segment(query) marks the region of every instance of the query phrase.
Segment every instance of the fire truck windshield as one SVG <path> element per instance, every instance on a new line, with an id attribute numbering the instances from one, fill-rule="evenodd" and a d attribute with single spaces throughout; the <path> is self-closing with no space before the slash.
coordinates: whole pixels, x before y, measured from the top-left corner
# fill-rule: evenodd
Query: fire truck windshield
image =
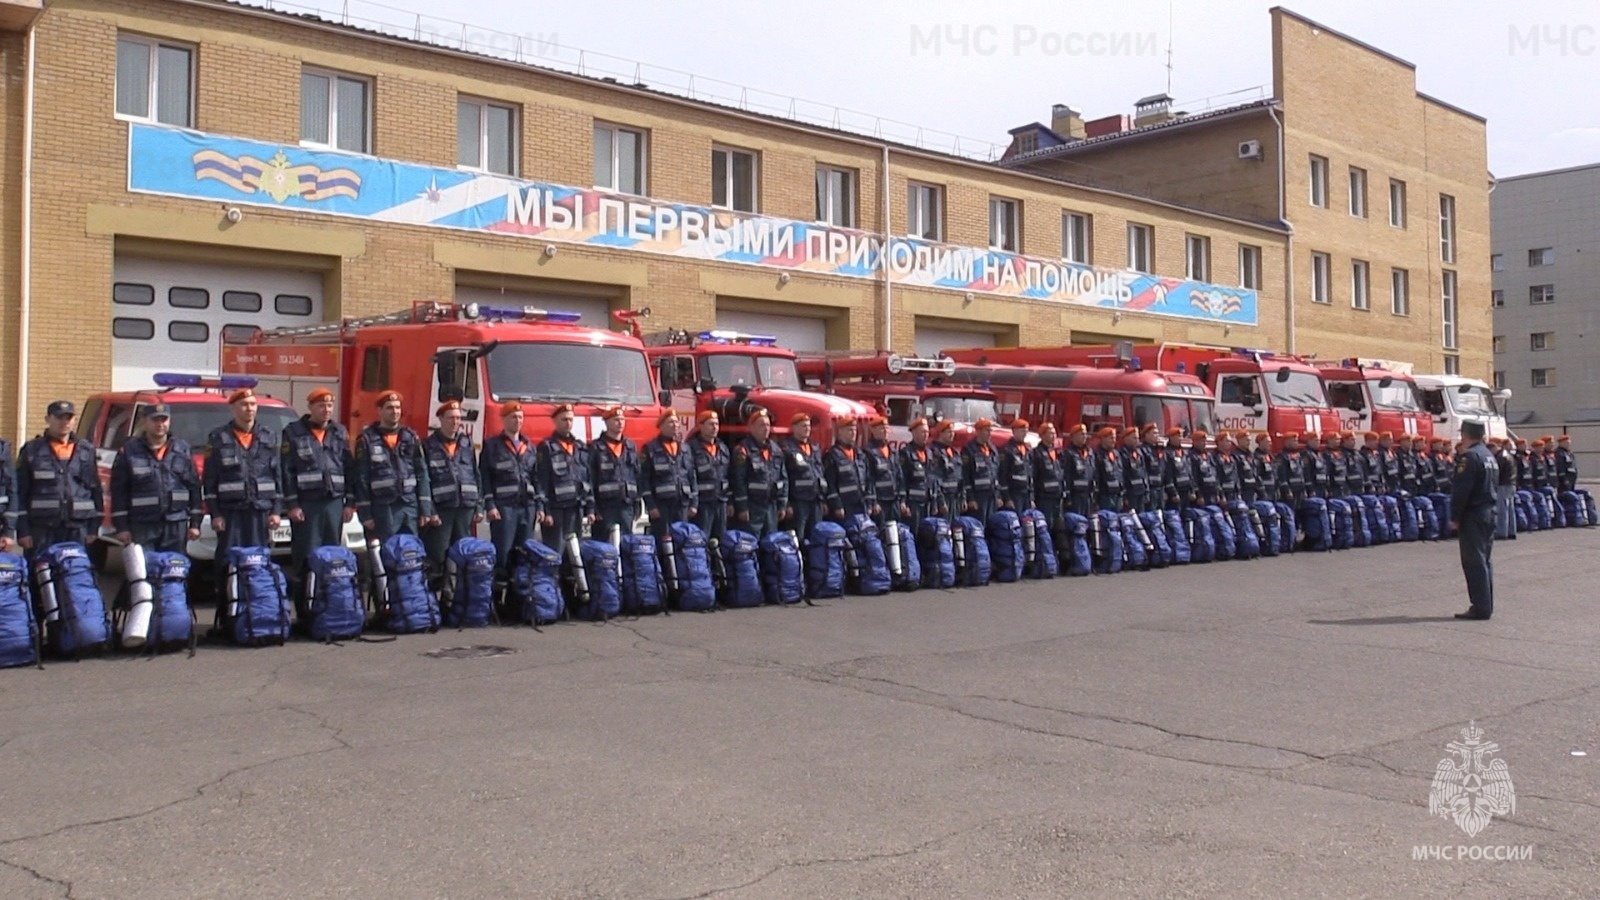
<path id="1" fill-rule="evenodd" d="M 1452 388 L 1448 388 L 1443 392 L 1451 398 L 1451 404 L 1457 413 L 1472 415 L 1495 415 L 1489 391 L 1485 388 L 1477 386 L 1469 386 L 1464 391 Z"/>
<path id="2" fill-rule="evenodd" d="M 499 344 L 487 357 L 490 395 L 497 401 L 514 398 L 524 398 L 537 402 L 578 401 L 649 405 L 655 403 L 649 368 L 644 353 L 638 349 L 596 346 L 586 343 L 558 343 L 519 342 Z"/>
<path id="3" fill-rule="evenodd" d="M 968 398 L 952 396 L 940 396 L 927 399 L 924 403 L 924 416 L 964 423 L 972 423 L 984 418 L 995 420 L 999 418 L 995 400 L 987 398 Z"/>
<path id="4" fill-rule="evenodd" d="M 701 375 L 711 377 L 720 389 L 741 385 L 760 385 L 768 388 L 785 389 L 797 389 L 800 383 L 794 361 L 788 358 L 759 356 L 730 353 L 716 353 L 705 356 Z"/>
<path id="5" fill-rule="evenodd" d="M 1197 428 L 1205 430 L 1209 433 L 1215 430 L 1212 401 L 1207 400 L 1172 398 L 1165 398 L 1161 400 L 1166 428 L 1178 427 L 1184 429 L 1185 433 L 1191 433 Z"/>
<path id="6" fill-rule="evenodd" d="M 1367 383 L 1376 408 L 1386 410 L 1409 412 L 1422 412 L 1414 383 L 1393 378 L 1387 387 L 1382 386 L 1383 378 L 1368 378 Z"/>
<path id="7" fill-rule="evenodd" d="M 1327 408 L 1328 402 L 1321 378 L 1313 373 L 1288 370 L 1286 379 L 1280 382 L 1278 373 L 1268 368 L 1263 377 L 1273 405 L 1281 406 Z"/>
<path id="8" fill-rule="evenodd" d="M 197 451 L 208 449 L 207 441 L 211 431 L 228 423 L 232 417 L 231 409 L 225 401 L 219 398 L 214 402 L 187 402 L 170 404 L 171 414 L 169 435 L 186 441 Z M 257 411 L 257 423 L 275 435 L 280 434 L 283 428 L 298 418 L 295 411 L 287 407 L 261 405 Z"/>

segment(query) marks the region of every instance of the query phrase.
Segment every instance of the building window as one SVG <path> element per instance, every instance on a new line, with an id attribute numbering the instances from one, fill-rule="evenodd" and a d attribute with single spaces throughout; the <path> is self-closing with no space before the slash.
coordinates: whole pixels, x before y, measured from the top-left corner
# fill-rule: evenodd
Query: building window
<path id="1" fill-rule="evenodd" d="M 1553 248 L 1549 247 L 1542 248 L 1530 249 L 1528 252 L 1528 267 L 1539 267 L 1553 265 L 1554 261 L 1554 253 Z"/>
<path id="2" fill-rule="evenodd" d="M 1091 255 L 1091 239 L 1092 217 L 1086 214 L 1068 212 L 1063 214 L 1063 242 L 1062 255 L 1065 260 L 1086 265 L 1090 263 Z"/>
<path id="3" fill-rule="evenodd" d="M 1491 293 L 1492 306 L 1496 308 L 1504 307 L 1505 303 L 1503 290 L 1493 290 Z"/>
<path id="4" fill-rule="evenodd" d="M 122 317 L 114 317 L 112 324 L 113 338 L 128 340 L 152 340 L 155 332 L 154 322 L 150 319 Z"/>
<path id="5" fill-rule="evenodd" d="M 1410 312 L 1409 299 L 1409 274 L 1408 270 L 1396 268 L 1392 270 L 1391 279 L 1392 314 L 1398 316 L 1408 316 Z"/>
<path id="6" fill-rule="evenodd" d="M 1185 240 L 1186 256 L 1186 277 L 1193 280 L 1206 282 L 1210 280 L 1210 241 L 1207 237 L 1195 235 L 1187 235 Z"/>
<path id="7" fill-rule="evenodd" d="M 1367 195 L 1367 173 L 1365 169 L 1352 166 L 1349 170 L 1349 211 L 1352 216 L 1366 218 L 1368 214 Z"/>
<path id="8" fill-rule="evenodd" d="M 1455 202 L 1452 196 L 1441 194 L 1439 198 L 1439 216 L 1440 250 L 1441 260 L 1446 263 L 1455 263 Z"/>
<path id="9" fill-rule="evenodd" d="M 908 187 L 908 233 L 912 237 L 933 241 L 940 241 L 943 237 L 943 188 L 935 185 L 918 183 L 911 183 Z"/>
<path id="10" fill-rule="evenodd" d="M 1351 289 L 1352 307 L 1359 310 L 1370 310 L 1370 267 L 1368 262 L 1360 260 L 1352 260 L 1351 277 Z"/>
<path id="11" fill-rule="evenodd" d="M 1311 298 L 1313 302 L 1326 304 L 1331 302 L 1331 259 L 1328 253 L 1312 252 L 1311 257 Z"/>
<path id="12" fill-rule="evenodd" d="M 1498 354 L 1505 352 L 1505 339 L 1503 335 L 1495 335 L 1492 340 L 1493 353 Z"/>
<path id="13" fill-rule="evenodd" d="M 1537 368 L 1531 370 L 1531 385 L 1536 388 L 1551 387 L 1556 385 L 1556 370 L 1553 368 Z"/>
<path id="14" fill-rule="evenodd" d="M 1536 352 L 1550 350 L 1554 348 L 1554 332 L 1535 332 L 1530 334 L 1530 350 Z"/>
<path id="15" fill-rule="evenodd" d="M 369 82 L 354 76 L 306 70 L 302 72 L 301 121 L 301 143 L 310 146 L 331 148 L 360 153 L 371 153 L 370 136 L 371 107 Z"/>
<path id="16" fill-rule="evenodd" d="M 1324 157 L 1311 154 L 1309 170 L 1309 202 L 1312 207 L 1326 208 L 1328 204 L 1328 160 Z"/>
<path id="17" fill-rule="evenodd" d="M 1033 152 L 1038 149 L 1038 136 L 1037 132 L 1031 131 L 1026 131 L 1015 136 L 1015 152 L 1018 154 L 1024 154 Z"/>
<path id="18" fill-rule="evenodd" d="M 1154 241 L 1154 227 L 1142 224 L 1130 223 L 1127 228 L 1128 268 L 1138 272 L 1153 273 Z"/>
<path id="19" fill-rule="evenodd" d="M 512 107 L 480 100 L 460 98 L 458 102 L 458 164 L 461 168 L 506 175 L 514 175 L 516 166 L 517 114 Z"/>
<path id="20" fill-rule="evenodd" d="M 856 173 L 850 170 L 825 167 L 818 167 L 816 175 L 816 197 L 817 209 L 816 220 L 833 226 L 849 228 L 856 227 Z"/>
<path id="21" fill-rule="evenodd" d="M 155 292 L 153 286 L 144 284 L 130 283 L 116 283 L 113 287 L 113 300 L 115 304 L 138 305 L 148 306 L 155 304 Z"/>
<path id="22" fill-rule="evenodd" d="M 1441 288 L 1441 301 L 1442 347 L 1453 350 L 1458 348 L 1457 339 L 1458 306 L 1457 297 L 1457 272 L 1445 269 L 1442 273 Z"/>
<path id="23" fill-rule="evenodd" d="M 1392 227 L 1405 228 L 1407 223 L 1406 206 L 1406 183 L 1392 178 L 1389 183 L 1389 222 Z"/>
<path id="24" fill-rule="evenodd" d="M 302 295 L 276 295 L 274 302 L 274 310 L 278 315 L 309 316 L 313 311 L 313 303 L 310 297 Z"/>
<path id="25" fill-rule="evenodd" d="M 646 178 L 647 140 L 643 131 L 605 124 L 595 123 L 593 130 L 594 152 L 594 177 L 595 187 L 627 194 L 643 196 L 647 189 Z"/>
<path id="26" fill-rule="evenodd" d="M 1506 383 L 1506 373 L 1502 370 L 1497 370 L 1493 372 L 1492 380 L 1493 388 L 1497 391 L 1505 389 Z"/>
<path id="27" fill-rule="evenodd" d="M 117 116 L 190 128 L 193 123 L 193 51 L 190 47 L 137 36 L 121 35 L 117 42 L 115 106 Z"/>
<path id="28" fill-rule="evenodd" d="M 712 202 L 715 207 L 753 213 L 756 209 L 757 185 L 757 156 L 753 151 L 721 147 L 712 147 Z"/>
<path id="29" fill-rule="evenodd" d="M 1015 253 L 1020 251 L 1020 202 L 1016 200 L 991 197 L 989 203 L 990 222 L 989 227 L 990 248 Z"/>
<path id="30" fill-rule="evenodd" d="M 169 288 L 168 304 L 173 308 L 194 309 L 207 309 L 210 305 L 210 295 L 207 289 L 176 286 Z"/>
<path id="31" fill-rule="evenodd" d="M 1533 305 L 1551 304 L 1555 302 L 1555 288 L 1553 284 L 1531 285 L 1529 291 L 1529 302 Z"/>
<path id="32" fill-rule="evenodd" d="M 257 292 L 225 291 L 222 296 L 222 305 L 225 310 L 235 312 L 258 313 L 263 309 L 263 297 Z"/>
<path id="33" fill-rule="evenodd" d="M 1504 254 L 1491 254 L 1491 265 L 1492 271 L 1503 271 L 1505 267 L 1504 258 Z"/>
<path id="34" fill-rule="evenodd" d="M 1239 249 L 1239 286 L 1248 289 L 1259 290 L 1261 283 L 1261 260 L 1262 252 L 1259 246 L 1240 244 Z"/>
<path id="35" fill-rule="evenodd" d="M 1443 356 L 1444 362 L 1444 374 L 1449 375 L 1460 375 L 1460 359 L 1459 355 L 1453 354 L 1447 354 Z"/>

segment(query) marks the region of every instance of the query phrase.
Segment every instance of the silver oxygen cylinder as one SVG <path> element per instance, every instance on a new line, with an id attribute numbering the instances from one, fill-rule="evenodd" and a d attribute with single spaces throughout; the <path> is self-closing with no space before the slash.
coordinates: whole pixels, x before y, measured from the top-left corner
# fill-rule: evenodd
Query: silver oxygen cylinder
<path id="1" fill-rule="evenodd" d="M 899 522 L 890 521 L 886 523 L 885 545 L 889 568 L 893 576 L 900 577 L 903 573 L 903 568 L 901 554 L 901 546 L 899 538 Z"/>
<path id="2" fill-rule="evenodd" d="M 318 580 L 317 575 L 314 569 L 307 568 L 304 580 L 304 591 L 307 605 L 309 606 L 317 595 L 318 585 Z"/>
<path id="3" fill-rule="evenodd" d="M 1030 566 L 1034 564 L 1037 553 L 1037 538 L 1035 521 L 1030 517 L 1023 516 L 1021 520 L 1021 525 L 1025 563 Z"/>
<path id="4" fill-rule="evenodd" d="M 1261 518 L 1258 510 L 1252 506 L 1247 509 L 1247 516 L 1257 534 L 1260 541 L 1266 541 L 1267 537 L 1267 530 Z"/>
<path id="5" fill-rule="evenodd" d="M 669 592 L 675 593 L 680 589 L 675 556 L 675 548 L 670 529 L 663 532 L 658 549 L 663 559 L 665 577 Z"/>
<path id="6" fill-rule="evenodd" d="M 225 595 L 224 599 L 227 619 L 237 618 L 240 612 L 240 601 L 242 594 L 240 587 L 240 573 L 236 565 L 230 565 L 225 579 Z"/>
<path id="7" fill-rule="evenodd" d="M 567 535 L 564 545 L 565 552 L 572 567 L 575 598 L 579 603 L 587 603 L 590 598 L 590 590 L 587 577 L 587 572 L 582 559 L 578 536 L 574 533 Z"/>
<path id="8" fill-rule="evenodd" d="M 618 525 L 613 525 L 609 532 L 608 539 L 617 553 L 617 563 L 619 583 L 622 577 L 621 546 L 621 527 Z"/>
<path id="9" fill-rule="evenodd" d="M 368 543 L 368 554 L 371 567 L 374 596 L 375 601 L 382 604 L 387 602 L 388 574 L 382 560 L 381 550 L 382 546 L 381 541 L 374 539 Z"/>
<path id="10" fill-rule="evenodd" d="M 954 562 L 958 575 L 964 572 L 966 567 L 965 537 L 965 531 L 959 523 L 952 523 L 950 529 L 952 542 Z"/>
<path id="11" fill-rule="evenodd" d="M 1131 518 L 1142 544 L 1147 552 L 1153 552 L 1155 549 L 1154 543 L 1138 513 L 1130 513 Z"/>
<path id="12" fill-rule="evenodd" d="M 145 554 L 142 547 L 136 543 L 130 542 L 122 547 L 122 559 L 128 586 L 130 608 L 123 624 L 121 640 L 123 646 L 131 649 L 141 647 L 146 643 L 153 610 L 154 591 L 148 577 Z"/>
<path id="13" fill-rule="evenodd" d="M 1104 558 L 1107 552 L 1106 537 L 1104 533 L 1103 523 L 1097 512 L 1090 515 L 1091 537 L 1091 546 L 1094 556 Z"/>
<path id="14" fill-rule="evenodd" d="M 55 622 L 59 620 L 60 614 L 58 603 L 48 560 L 41 556 L 34 564 L 35 581 L 38 587 L 42 621 Z"/>
<path id="15" fill-rule="evenodd" d="M 852 579 L 858 579 L 860 575 L 860 560 L 854 542 L 847 540 L 844 547 L 844 559 L 847 576 Z"/>

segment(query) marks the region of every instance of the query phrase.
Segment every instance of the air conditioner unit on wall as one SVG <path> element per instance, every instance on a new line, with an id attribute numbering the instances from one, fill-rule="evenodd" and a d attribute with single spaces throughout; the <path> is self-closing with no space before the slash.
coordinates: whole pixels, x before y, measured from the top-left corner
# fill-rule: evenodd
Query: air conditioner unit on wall
<path id="1" fill-rule="evenodd" d="M 1261 146 L 1259 141 L 1255 140 L 1247 140 L 1239 143 L 1238 148 L 1238 157 L 1241 159 L 1261 159 Z"/>

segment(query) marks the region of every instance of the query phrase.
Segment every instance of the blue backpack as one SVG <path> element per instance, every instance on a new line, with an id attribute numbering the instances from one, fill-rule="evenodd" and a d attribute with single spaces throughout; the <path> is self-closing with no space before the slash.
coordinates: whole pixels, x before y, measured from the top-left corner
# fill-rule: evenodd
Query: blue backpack
<path id="1" fill-rule="evenodd" d="M 1048 520 L 1042 511 L 1035 509 L 1027 509 L 1021 515 L 1025 553 L 1030 542 L 1032 546 L 1030 561 L 1024 576 L 1035 579 L 1045 579 L 1054 578 L 1059 572 L 1059 561 L 1054 544 L 1054 539 Z"/>
<path id="2" fill-rule="evenodd" d="M 993 582 L 1001 583 L 1014 583 L 1022 577 L 1026 562 L 1020 517 L 1015 511 L 1002 510 L 991 514 L 986 524 L 985 535 L 991 561 Z"/>
<path id="3" fill-rule="evenodd" d="M 806 540 L 805 553 L 806 587 L 807 596 L 814 599 L 841 597 L 845 587 L 845 555 L 849 542 L 843 526 L 828 520 L 814 523 Z"/>
<path id="4" fill-rule="evenodd" d="M 1169 509 L 1161 513 L 1166 539 L 1172 555 L 1172 565 L 1185 565 L 1190 563 L 1192 559 L 1191 547 L 1182 515 L 1179 510 Z"/>
<path id="5" fill-rule="evenodd" d="M 381 546 L 381 557 L 386 587 L 382 599 L 381 612 L 386 630 L 396 634 L 407 634 L 437 631 L 440 624 L 438 600 L 428 583 L 425 546 L 417 536 L 406 533 L 397 533 L 384 540 Z"/>
<path id="6" fill-rule="evenodd" d="M 725 576 L 722 600 L 724 606 L 735 608 L 757 607 L 763 604 L 765 598 L 758 565 L 759 545 L 754 535 L 743 531 L 729 530 L 725 534 L 720 546 Z"/>
<path id="7" fill-rule="evenodd" d="M 1067 554 L 1067 574 L 1071 576 L 1087 576 L 1093 569 L 1089 538 L 1091 523 L 1089 518 L 1077 513 L 1063 512 L 1063 518 L 1065 529 L 1066 545 L 1062 551 Z"/>
<path id="8" fill-rule="evenodd" d="M 676 606 L 681 611 L 705 611 L 715 608 L 716 595 L 706 537 L 699 527 L 691 522 L 674 522 L 669 526 L 672 543 L 673 565 L 677 583 Z"/>
<path id="9" fill-rule="evenodd" d="M 917 530 L 917 554 L 922 574 L 922 586 L 936 589 L 948 589 L 954 586 L 956 581 L 956 569 L 950 524 L 944 517 L 928 517 L 919 522 Z"/>
<path id="10" fill-rule="evenodd" d="M 305 587 L 307 621 L 303 623 L 310 638 L 327 642 L 357 639 L 365 627 L 366 611 L 364 599 L 359 588 L 358 563 L 354 554 L 342 545 L 315 547 L 306 557 L 307 571 Z"/>
<path id="11" fill-rule="evenodd" d="M 119 611 L 113 622 L 120 646 L 126 649 L 140 649 L 151 654 L 187 648 L 193 656 L 197 634 L 195 618 L 187 597 L 187 581 L 191 566 L 188 557 L 181 553 L 137 550 L 140 554 L 145 578 L 126 582 L 128 596 L 118 601 Z M 141 601 L 132 589 L 142 581 L 148 591 L 148 599 Z"/>
<path id="12" fill-rule="evenodd" d="M 869 515 L 857 514 L 847 520 L 846 531 L 854 556 L 853 593 L 868 596 L 887 594 L 892 586 L 888 562 L 877 525 Z"/>
<path id="13" fill-rule="evenodd" d="M 1281 551 L 1281 521 L 1276 506 L 1270 501 L 1257 500 L 1253 505 L 1266 536 L 1264 540 L 1260 541 L 1260 551 L 1263 556 L 1277 556 Z"/>
<path id="14" fill-rule="evenodd" d="M 617 548 L 607 541 L 583 540 L 580 544 L 580 554 L 588 589 L 588 600 L 579 606 L 577 612 L 580 618 L 589 621 L 605 621 L 618 615 L 621 610 L 620 569 L 620 558 Z"/>
<path id="15" fill-rule="evenodd" d="M 1161 512 L 1152 510 L 1136 514 L 1151 544 L 1150 561 L 1153 567 L 1162 568 L 1176 564 L 1175 552 L 1167 540 L 1164 520 Z"/>
<path id="16" fill-rule="evenodd" d="M 985 524 L 975 517 L 967 516 L 958 516 L 955 522 L 962 532 L 962 539 L 959 543 L 964 555 L 964 564 L 961 568 L 961 585 L 967 587 L 988 585 L 993 576 L 993 563 L 985 533 Z"/>
<path id="17" fill-rule="evenodd" d="M 1346 501 L 1340 498 L 1332 498 L 1327 500 L 1327 507 L 1332 528 L 1331 532 L 1333 549 L 1340 550 L 1352 548 L 1354 541 L 1354 535 L 1350 508 Z"/>
<path id="18" fill-rule="evenodd" d="M 521 621 L 537 628 L 558 622 L 565 614 L 565 600 L 560 588 L 561 554 L 539 541 L 531 538 L 522 542 L 512 553 L 512 569 L 509 588 L 518 606 L 518 614 Z"/>
<path id="19" fill-rule="evenodd" d="M 0 668 L 36 665 L 42 667 L 40 635 L 34 618 L 32 598 L 28 588 L 28 568 L 25 558 L 14 554 L 0 553 Z"/>
<path id="20" fill-rule="evenodd" d="M 1099 545 L 1096 549 L 1098 554 L 1095 571 L 1100 574 L 1115 574 L 1121 571 L 1124 563 L 1125 550 L 1120 515 L 1116 512 L 1108 510 L 1096 511 L 1094 522 L 1099 536 Z"/>
<path id="21" fill-rule="evenodd" d="M 218 607 L 219 623 L 222 633 L 234 644 L 244 646 L 282 645 L 287 639 L 291 626 L 290 604 L 287 581 L 282 570 L 271 558 L 270 550 L 265 547 L 229 547 L 225 555 L 227 582 L 226 596 Z"/>
<path id="22" fill-rule="evenodd" d="M 486 627 L 494 616 L 494 582 L 497 559 L 496 548 L 491 542 L 473 537 L 463 537 L 448 549 L 446 562 L 447 572 L 448 602 L 444 604 L 443 619 L 445 627 Z"/>
<path id="23" fill-rule="evenodd" d="M 1300 513 L 1309 549 L 1320 552 L 1331 550 L 1333 537 L 1332 530 L 1332 523 L 1326 499 L 1318 497 L 1308 497 L 1303 502 Z M 1415 540 L 1415 531 L 1408 539 Z"/>
<path id="24" fill-rule="evenodd" d="M 1209 516 L 1214 542 L 1214 560 L 1224 561 L 1233 559 L 1237 552 L 1236 535 L 1228 512 L 1216 505 L 1204 507 Z"/>
<path id="25" fill-rule="evenodd" d="M 1235 558 L 1243 560 L 1255 559 L 1261 556 L 1260 537 L 1255 527 L 1256 523 L 1251 518 L 1252 508 L 1241 500 L 1228 503 L 1228 514 L 1234 529 L 1235 539 Z"/>
<path id="26" fill-rule="evenodd" d="M 112 632 L 109 612 L 105 605 L 85 547 L 76 543 L 58 543 L 45 548 L 39 558 L 38 568 L 45 625 L 45 644 L 58 656 L 76 658 L 101 652 L 108 646 Z"/>
<path id="27" fill-rule="evenodd" d="M 1208 563 L 1216 560 L 1216 541 L 1212 530 L 1210 513 L 1203 507 L 1191 507 L 1184 510 L 1182 514 L 1190 547 L 1191 561 L 1195 563 Z"/>
<path id="28" fill-rule="evenodd" d="M 1298 536 L 1298 520 L 1294 508 L 1286 502 L 1276 502 L 1275 506 L 1278 512 L 1279 530 L 1279 545 L 1280 553 L 1295 553 Z M 1393 498 L 1384 498 L 1391 502 Z"/>
<path id="29" fill-rule="evenodd" d="M 913 591 L 920 589 L 923 576 L 914 532 L 908 524 L 896 521 L 889 523 L 889 527 L 894 529 L 897 538 L 898 546 L 894 548 L 886 547 L 886 553 L 890 554 L 891 564 L 898 558 L 900 569 L 897 573 L 891 565 L 891 580 L 896 590 Z"/>
<path id="30" fill-rule="evenodd" d="M 665 612 L 667 604 L 667 592 L 655 539 L 652 535 L 629 534 L 621 536 L 621 592 L 622 614 L 633 616 Z"/>
<path id="31" fill-rule="evenodd" d="M 760 568 L 764 597 L 767 602 L 783 605 L 795 604 L 803 600 L 809 604 L 810 600 L 806 597 L 804 569 L 799 543 L 792 531 L 770 531 L 759 540 Z"/>
<path id="32" fill-rule="evenodd" d="M 1154 547 L 1145 545 L 1147 537 L 1143 532 L 1142 523 L 1135 512 L 1118 513 L 1117 522 L 1122 534 L 1126 565 L 1139 569 L 1147 569 L 1150 563 L 1149 552 Z"/>

